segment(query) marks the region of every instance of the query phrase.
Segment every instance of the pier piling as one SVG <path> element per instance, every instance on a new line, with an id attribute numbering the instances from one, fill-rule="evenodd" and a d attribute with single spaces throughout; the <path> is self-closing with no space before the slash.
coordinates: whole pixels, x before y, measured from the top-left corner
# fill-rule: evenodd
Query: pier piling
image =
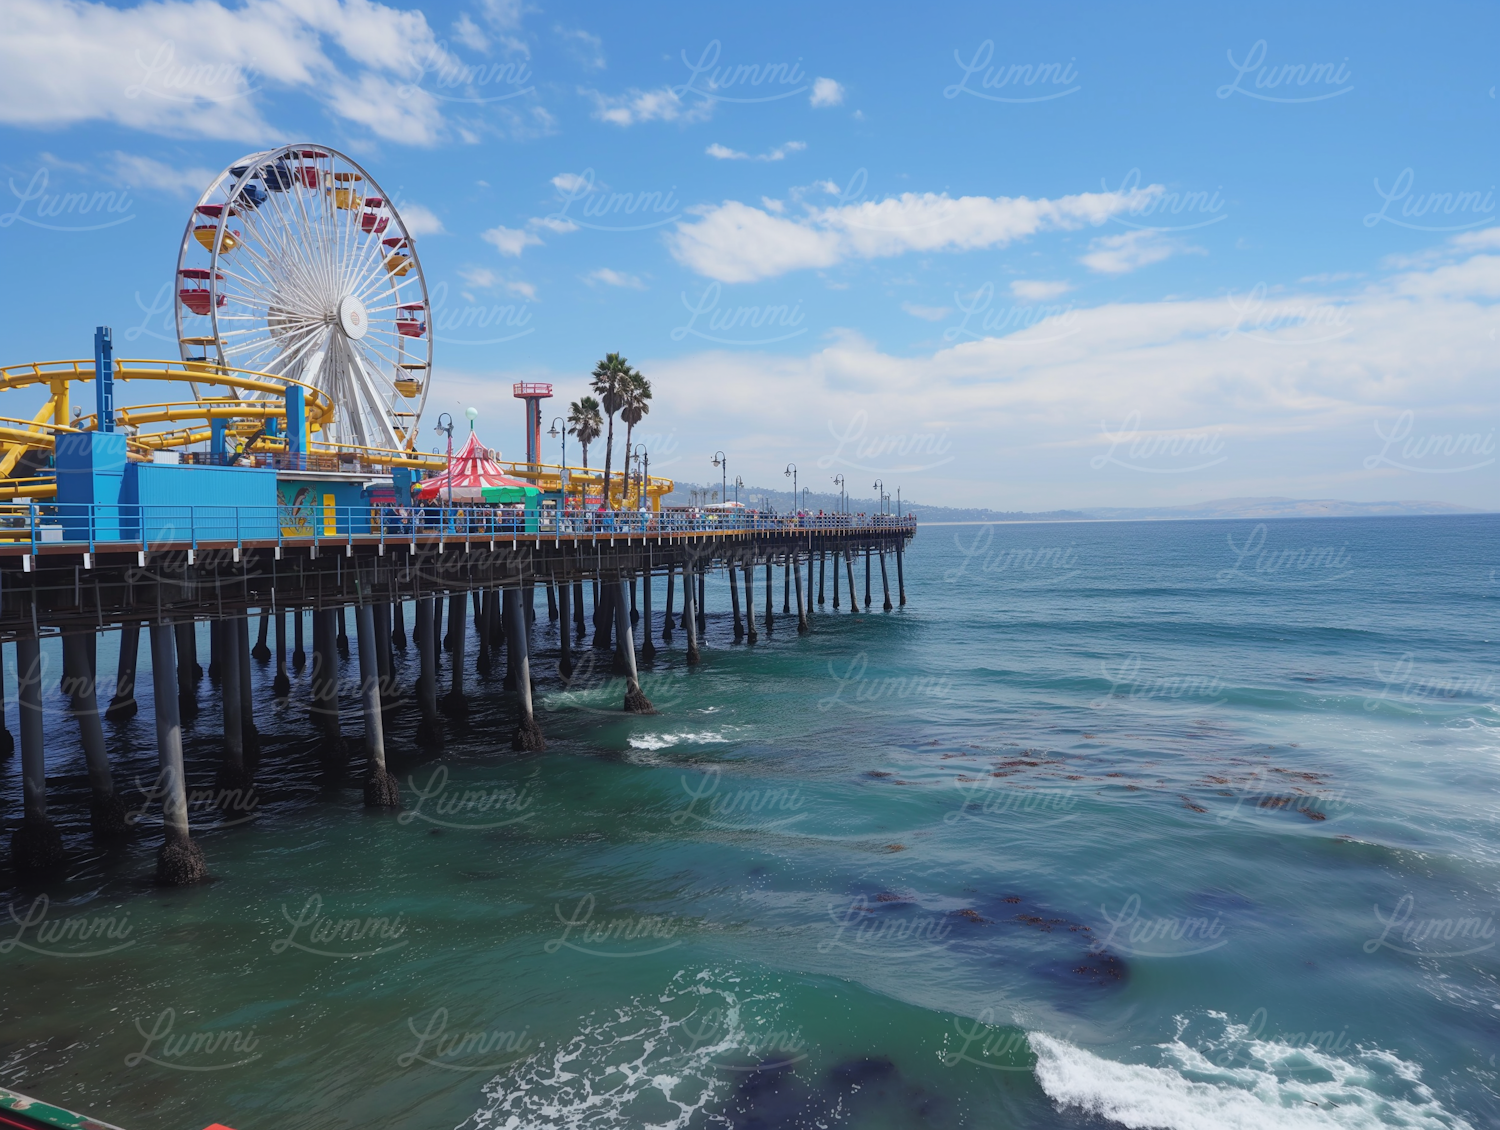
<path id="1" fill-rule="evenodd" d="M 62 637 L 64 676 L 69 691 L 69 709 L 78 724 L 91 788 L 90 815 L 93 834 L 100 838 L 118 838 L 126 833 L 125 807 L 115 792 L 97 702 L 96 679 L 89 660 L 88 646 L 94 639 L 93 634 L 69 633 Z"/>
<path id="2" fill-rule="evenodd" d="M 465 606 L 467 602 L 462 590 L 449 594 L 450 615 L 449 620 L 449 646 L 451 653 L 451 670 L 450 691 L 441 704 L 444 710 L 451 715 L 467 714 L 468 705 L 464 695 L 464 667 L 466 624 Z"/>
<path id="3" fill-rule="evenodd" d="M 207 876 L 206 864 L 200 849 L 190 838 L 183 759 L 182 736 L 173 676 L 176 663 L 174 629 L 170 621 L 150 625 L 153 682 L 158 753 L 158 788 L 161 796 L 164 841 L 157 858 L 156 883 L 163 886 L 180 886 L 198 882 Z"/>
<path id="4" fill-rule="evenodd" d="M 891 599 L 885 552 L 882 548 L 879 553 L 879 557 L 884 599 L 883 608 L 886 612 L 892 610 L 893 606 Z"/>
<path id="5" fill-rule="evenodd" d="M 619 581 L 615 609 L 617 653 L 622 662 L 627 685 L 623 709 L 630 713 L 655 714 L 654 708 L 642 691 L 639 682 L 630 617 L 627 609 L 629 581 L 622 575 Z"/>
<path id="6" fill-rule="evenodd" d="M 844 559 L 851 611 L 858 612 L 858 599 L 851 553 L 847 550 L 843 553 Z"/>
<path id="7" fill-rule="evenodd" d="M 290 681 L 287 673 L 286 638 L 286 610 L 279 610 L 275 615 L 275 675 L 273 681 L 273 692 L 277 698 L 285 698 L 290 692 Z"/>
<path id="8" fill-rule="evenodd" d="M 304 609 L 299 607 L 292 611 L 294 631 L 294 643 L 292 657 L 292 663 L 293 669 L 301 670 L 306 661 L 304 646 Z"/>
<path id="9" fill-rule="evenodd" d="M 866 545 L 864 558 L 865 572 L 865 582 L 864 605 L 867 610 L 871 605 L 871 549 Z"/>
<path id="10" fill-rule="evenodd" d="M 393 646 L 404 651 L 408 643 L 404 615 L 404 601 L 398 599 L 393 603 L 392 610 L 393 614 L 392 639 Z"/>
<path id="11" fill-rule="evenodd" d="M 115 691 L 105 712 L 106 720 L 121 721 L 134 716 L 138 709 L 135 690 L 139 646 L 140 626 L 138 622 L 124 624 L 121 630 L 119 645 L 119 658 Z"/>
<path id="12" fill-rule="evenodd" d="M 840 608 L 839 585 L 839 550 L 835 547 L 832 552 L 833 559 L 832 564 L 833 594 L 833 608 L 836 610 Z"/>
<path id="13" fill-rule="evenodd" d="M 33 636 L 16 640 L 19 724 L 22 754 L 23 794 L 23 821 L 12 835 L 12 857 L 17 871 L 26 874 L 43 874 L 55 871 L 66 861 L 61 834 L 48 818 L 41 695 L 41 656 L 39 640 Z"/>
<path id="14" fill-rule="evenodd" d="M 571 607 L 572 587 L 563 583 L 557 587 L 559 606 L 559 642 L 560 648 L 559 673 L 565 681 L 570 679 L 574 670 L 571 653 L 572 634 L 571 617 Z M 649 590 L 648 592 L 648 625 L 649 623 Z"/>
<path id="15" fill-rule="evenodd" d="M 827 550 L 819 550 L 818 557 L 819 557 L 818 574 L 818 595 L 817 602 L 820 607 L 825 604 L 825 579 Z"/>
<path id="16" fill-rule="evenodd" d="M 743 578 L 745 605 L 745 617 L 748 643 L 755 644 L 758 640 L 754 612 L 753 588 L 754 572 L 754 555 L 752 551 L 748 561 L 744 562 L 744 574 Z"/>
<path id="17" fill-rule="evenodd" d="M 269 609 L 261 608 L 257 641 L 251 652 L 253 658 L 262 663 L 269 661 L 271 657 L 271 652 L 267 644 L 270 615 Z"/>
<path id="18" fill-rule="evenodd" d="M 904 583 L 903 560 L 903 553 L 902 542 L 898 540 L 894 549 L 898 584 L 900 606 L 904 607 L 907 603 Z"/>
<path id="19" fill-rule="evenodd" d="M 797 629 L 800 634 L 807 634 L 809 627 L 806 606 L 805 602 L 800 562 L 795 560 L 796 554 L 791 554 L 789 560 L 791 565 L 790 572 L 794 575 L 797 606 Z"/>
<path id="20" fill-rule="evenodd" d="M 695 570 L 695 564 L 690 556 L 685 559 L 683 567 L 683 582 L 684 597 L 683 622 L 687 637 L 687 646 L 686 661 L 690 664 L 700 663 L 700 656 L 698 640 L 698 622 L 694 607 L 694 591 L 693 574 Z"/>
<path id="21" fill-rule="evenodd" d="M 356 607 L 356 627 L 361 679 L 361 702 L 364 720 L 367 774 L 364 786 L 365 807 L 400 808 L 399 786 L 386 768 L 381 701 L 381 692 L 386 677 L 379 660 L 380 634 L 377 627 L 376 609 L 371 604 L 363 603 Z"/>
<path id="22" fill-rule="evenodd" d="M 728 585 L 731 598 L 733 621 L 733 638 L 737 642 L 743 638 L 744 634 L 741 612 L 738 583 L 735 564 L 732 560 L 726 565 L 727 571 Z"/>
<path id="23" fill-rule="evenodd" d="M 437 633 L 433 624 L 435 603 L 433 597 L 419 597 L 416 601 L 414 632 L 419 655 L 418 702 L 421 719 L 417 729 L 416 740 L 419 747 L 430 749 L 439 748 L 443 745 L 443 736 L 438 715 L 436 654 L 437 648 Z"/>
<path id="24" fill-rule="evenodd" d="M 765 563 L 765 620 L 766 632 L 769 637 L 773 633 L 773 564 L 771 555 L 768 551 Z"/>
<path id="25" fill-rule="evenodd" d="M 196 683 L 191 645 L 191 636 L 196 626 L 192 620 L 175 625 L 177 662 L 177 689 L 180 715 L 185 718 L 195 716 L 197 712 L 196 691 Z"/>
<path id="26" fill-rule="evenodd" d="M 238 616 L 224 622 L 222 667 L 224 687 L 222 696 L 223 758 L 217 777 L 217 788 L 221 805 L 229 797 L 242 798 L 252 785 L 245 763 L 245 733 L 242 698 L 239 689 L 248 647 L 243 655 L 238 636 L 243 620 Z"/>
<path id="27" fill-rule="evenodd" d="M 642 597 L 642 613 L 644 624 L 641 653 L 643 659 L 649 661 L 653 660 L 657 650 L 652 639 L 652 603 L 654 575 L 648 563 L 647 570 L 642 579 L 641 593 Z"/>
<path id="28" fill-rule="evenodd" d="M 512 739 L 512 748 L 517 751 L 538 752 L 546 749 L 545 740 L 534 715 L 529 666 L 527 627 L 519 588 L 509 587 L 503 591 L 505 618 L 508 622 L 507 654 L 515 663 L 517 697 L 520 717 Z"/>
<path id="29" fill-rule="evenodd" d="M 667 569 L 667 578 L 664 621 L 662 636 L 663 642 L 670 642 L 673 634 L 673 608 L 675 592 L 675 565 L 669 562 Z"/>

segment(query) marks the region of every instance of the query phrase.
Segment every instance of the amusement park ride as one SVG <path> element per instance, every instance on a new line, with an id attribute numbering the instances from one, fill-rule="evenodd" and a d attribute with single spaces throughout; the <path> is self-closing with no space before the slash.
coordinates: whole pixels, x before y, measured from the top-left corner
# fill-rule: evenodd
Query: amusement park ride
<path id="1" fill-rule="evenodd" d="M 433 322 L 429 292 L 415 243 L 395 204 L 365 168 L 328 146 L 295 144 L 246 156 L 219 174 L 200 196 L 183 231 L 176 270 L 178 361 L 115 359 L 108 329 L 96 331 L 94 358 L 0 367 L 0 391 L 42 387 L 48 399 L 32 417 L 0 416 L 0 502 L 68 501 L 58 490 L 59 468 L 69 471 L 67 452 L 81 451 L 91 467 L 116 452 L 122 463 L 275 470 L 282 484 L 273 501 L 290 505 L 288 486 L 338 482 L 337 503 L 343 507 L 374 490 L 385 499 L 447 469 L 447 457 L 418 450 L 419 429 L 433 377 Z M 551 386 L 517 385 L 515 395 L 526 402 L 526 462 L 488 463 L 569 509 L 600 505 L 604 477 L 597 471 L 543 464 L 539 448 L 539 402 Z M 610 491 L 615 506 L 658 508 L 670 480 L 617 475 Z M 168 388 L 164 400 L 121 407 L 114 403 L 115 382 L 136 382 Z M 222 475 L 187 477 L 169 475 L 175 502 L 187 481 L 213 496 L 225 483 Z M 73 406 L 74 385 L 94 383 L 94 413 Z"/>

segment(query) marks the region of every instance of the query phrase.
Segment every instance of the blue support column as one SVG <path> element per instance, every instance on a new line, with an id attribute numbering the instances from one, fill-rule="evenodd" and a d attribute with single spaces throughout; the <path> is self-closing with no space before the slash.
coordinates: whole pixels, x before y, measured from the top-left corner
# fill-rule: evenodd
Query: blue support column
<path id="1" fill-rule="evenodd" d="M 100 432 L 114 432 L 113 392 L 114 366 L 112 352 L 112 333 L 109 327 L 101 326 L 96 328 L 95 340 L 96 430 Z"/>
<path id="2" fill-rule="evenodd" d="M 227 420 L 220 418 L 211 418 L 210 423 L 211 435 L 210 439 L 211 449 L 211 454 L 217 457 L 221 457 L 225 455 L 227 448 L 226 438 L 227 434 Z"/>
<path id="3" fill-rule="evenodd" d="M 305 456 L 308 446 L 306 410 L 304 390 L 299 385 L 287 384 L 284 393 L 287 449 L 289 454 Z"/>

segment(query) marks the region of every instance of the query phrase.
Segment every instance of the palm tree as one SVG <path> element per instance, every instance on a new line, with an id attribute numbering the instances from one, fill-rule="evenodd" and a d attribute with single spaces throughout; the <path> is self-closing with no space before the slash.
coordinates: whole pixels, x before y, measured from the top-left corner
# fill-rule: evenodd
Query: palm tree
<path id="1" fill-rule="evenodd" d="M 591 376 L 592 390 L 599 395 L 607 420 L 606 453 L 603 496 L 605 508 L 613 509 L 610 492 L 613 440 L 613 427 L 615 414 L 622 408 L 622 391 L 627 383 L 631 370 L 628 362 L 618 352 L 611 352 L 597 364 Z"/>
<path id="2" fill-rule="evenodd" d="M 632 449 L 632 438 L 633 428 L 650 410 L 649 402 L 652 396 L 652 392 L 649 380 L 637 370 L 631 369 L 621 392 L 621 406 L 620 415 L 627 425 L 625 451 L 628 459 Z"/>
<path id="3" fill-rule="evenodd" d="M 569 432 L 577 438 L 582 448 L 583 468 L 588 469 L 588 446 L 597 439 L 603 428 L 599 402 L 594 397 L 585 396 L 570 405 L 567 421 Z"/>

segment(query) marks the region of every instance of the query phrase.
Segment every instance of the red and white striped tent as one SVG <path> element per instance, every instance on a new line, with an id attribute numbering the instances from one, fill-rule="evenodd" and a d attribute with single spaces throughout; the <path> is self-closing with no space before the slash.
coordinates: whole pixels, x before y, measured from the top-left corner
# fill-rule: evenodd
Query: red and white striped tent
<path id="1" fill-rule="evenodd" d="M 492 457 L 492 452 L 479 443 L 476 433 L 471 432 L 461 450 L 454 453 L 449 470 L 421 482 L 413 493 L 419 501 L 444 503 L 449 501 L 451 480 L 451 498 L 454 503 L 484 503 L 482 492 L 485 487 L 518 486 L 530 486 L 527 482 L 506 475 Z"/>

